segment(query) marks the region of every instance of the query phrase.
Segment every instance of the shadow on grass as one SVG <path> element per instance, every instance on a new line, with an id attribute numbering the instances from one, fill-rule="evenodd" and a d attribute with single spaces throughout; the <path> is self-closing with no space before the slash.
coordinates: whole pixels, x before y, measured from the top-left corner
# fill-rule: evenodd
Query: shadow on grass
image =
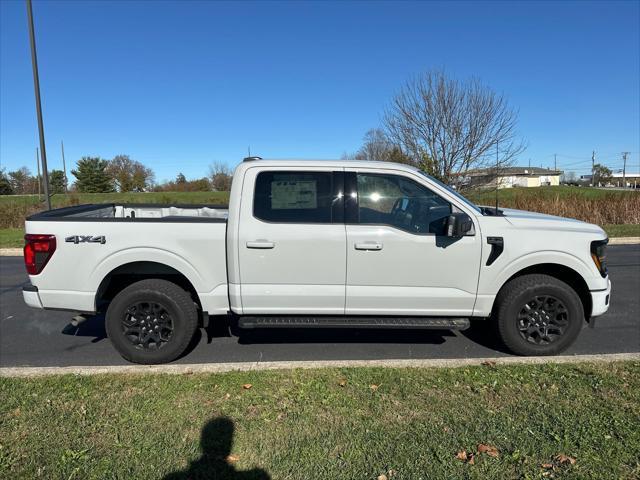
<path id="1" fill-rule="evenodd" d="M 202 429 L 200 445 L 202 453 L 200 458 L 191 462 L 187 469 L 170 473 L 163 478 L 163 480 L 207 480 L 211 479 L 230 480 L 269 480 L 270 477 L 267 472 L 261 469 L 255 469 L 244 471 L 238 471 L 230 462 L 229 456 L 232 451 L 234 425 L 231 419 L 224 417 L 219 417 L 209 421 Z"/>

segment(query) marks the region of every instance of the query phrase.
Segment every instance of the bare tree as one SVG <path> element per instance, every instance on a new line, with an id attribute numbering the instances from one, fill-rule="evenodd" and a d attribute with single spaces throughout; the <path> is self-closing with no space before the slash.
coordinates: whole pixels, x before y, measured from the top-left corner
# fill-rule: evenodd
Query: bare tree
<path id="1" fill-rule="evenodd" d="M 375 128 L 367 131 L 363 139 L 363 144 L 355 154 L 343 154 L 341 159 L 373 160 L 412 164 L 411 160 L 402 150 L 399 145 L 394 145 L 385 132 L 379 128 Z"/>
<path id="2" fill-rule="evenodd" d="M 229 191 L 231 187 L 232 179 L 232 173 L 229 167 L 225 163 L 221 162 L 214 162 L 209 168 L 209 178 L 212 186 L 214 190 L 219 191 Z"/>
<path id="3" fill-rule="evenodd" d="M 363 139 L 363 144 L 356 155 L 356 159 L 369 160 L 386 160 L 388 153 L 391 149 L 392 145 L 389 139 L 383 130 L 378 128 L 374 128 L 367 131 Z"/>
<path id="4" fill-rule="evenodd" d="M 562 183 L 570 184 L 574 184 L 577 183 L 577 176 L 575 172 L 574 171 L 570 171 L 565 173 L 564 172 L 561 178 Z"/>
<path id="5" fill-rule="evenodd" d="M 38 192 L 38 178 L 32 176 L 30 170 L 24 166 L 14 171 L 8 172 L 9 181 L 14 193 L 19 194 L 30 194 Z"/>
<path id="6" fill-rule="evenodd" d="M 414 165 L 448 183 L 459 184 L 470 170 L 489 168 L 496 174 L 500 169 L 510 165 L 526 147 L 516 136 L 517 112 L 510 108 L 505 98 L 491 90 L 476 79 L 460 81 L 447 77 L 443 71 L 429 71 L 405 84 L 385 112 L 384 123 L 388 138 L 408 155 Z M 496 147 L 499 158 L 496 163 Z"/>

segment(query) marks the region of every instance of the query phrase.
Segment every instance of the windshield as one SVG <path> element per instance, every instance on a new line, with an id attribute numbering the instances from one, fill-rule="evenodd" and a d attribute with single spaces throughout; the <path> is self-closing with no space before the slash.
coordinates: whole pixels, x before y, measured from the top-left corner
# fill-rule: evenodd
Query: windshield
<path id="1" fill-rule="evenodd" d="M 457 198 L 473 209 L 475 212 L 482 214 L 482 210 L 477 206 L 469 200 L 454 189 L 448 185 L 430 175 L 429 175 L 422 171 L 419 171 L 419 173 L 445 189 Z"/>

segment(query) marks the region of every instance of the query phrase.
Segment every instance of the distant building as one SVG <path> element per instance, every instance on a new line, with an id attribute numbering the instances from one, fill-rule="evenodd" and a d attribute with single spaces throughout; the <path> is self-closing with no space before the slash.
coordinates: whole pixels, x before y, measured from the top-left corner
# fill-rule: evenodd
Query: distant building
<path id="1" fill-rule="evenodd" d="M 610 183 L 614 186 L 621 187 L 625 186 L 637 188 L 640 183 L 640 172 L 636 171 L 628 171 L 623 174 L 622 170 L 619 170 L 612 172 L 612 179 Z"/>
<path id="2" fill-rule="evenodd" d="M 606 185 L 601 183 L 599 186 L 637 188 L 640 186 L 640 172 L 634 171 L 628 171 L 623 174 L 622 170 L 617 170 L 612 172 L 610 181 Z M 580 180 L 590 185 L 592 179 L 592 175 L 588 174 L 586 175 L 581 175 Z"/>
<path id="3" fill-rule="evenodd" d="M 496 179 L 495 169 L 484 169 L 467 172 L 463 183 L 469 186 L 482 187 L 490 187 L 495 188 L 496 182 L 499 188 L 528 187 L 555 186 L 560 185 L 560 177 L 563 172 L 559 170 L 554 170 L 536 167 L 510 167 L 500 169 Z"/>

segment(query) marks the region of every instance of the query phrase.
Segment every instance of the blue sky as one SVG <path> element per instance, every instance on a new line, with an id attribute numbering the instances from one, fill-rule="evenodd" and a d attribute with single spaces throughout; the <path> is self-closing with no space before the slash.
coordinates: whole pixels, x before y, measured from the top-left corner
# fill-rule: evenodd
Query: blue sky
<path id="1" fill-rule="evenodd" d="M 385 105 L 408 78 L 427 69 L 440 68 L 461 79 L 476 76 L 505 96 L 519 112 L 519 131 L 529 145 L 519 164 L 553 166 L 553 154 L 558 153 L 558 167 L 586 174 L 592 149 L 597 151 L 597 160 L 615 168 L 622 165 L 620 151 L 630 151 L 631 169 L 640 170 L 640 1 L 606 2 L 321 2 L 126 2 L 34 1 L 34 7 L 49 168 L 61 168 L 60 139 L 64 140 L 68 164 L 86 154 L 110 158 L 123 152 L 155 169 L 157 180 L 172 178 L 180 170 L 190 177 L 202 176 L 214 160 L 235 166 L 251 147 L 252 154 L 273 158 L 336 158 L 346 151 L 356 151 L 366 130 L 378 126 Z M 0 162 L 10 170 L 25 164 L 34 172 L 37 134 L 25 4 L 20 0 L 0 0 Z"/>

